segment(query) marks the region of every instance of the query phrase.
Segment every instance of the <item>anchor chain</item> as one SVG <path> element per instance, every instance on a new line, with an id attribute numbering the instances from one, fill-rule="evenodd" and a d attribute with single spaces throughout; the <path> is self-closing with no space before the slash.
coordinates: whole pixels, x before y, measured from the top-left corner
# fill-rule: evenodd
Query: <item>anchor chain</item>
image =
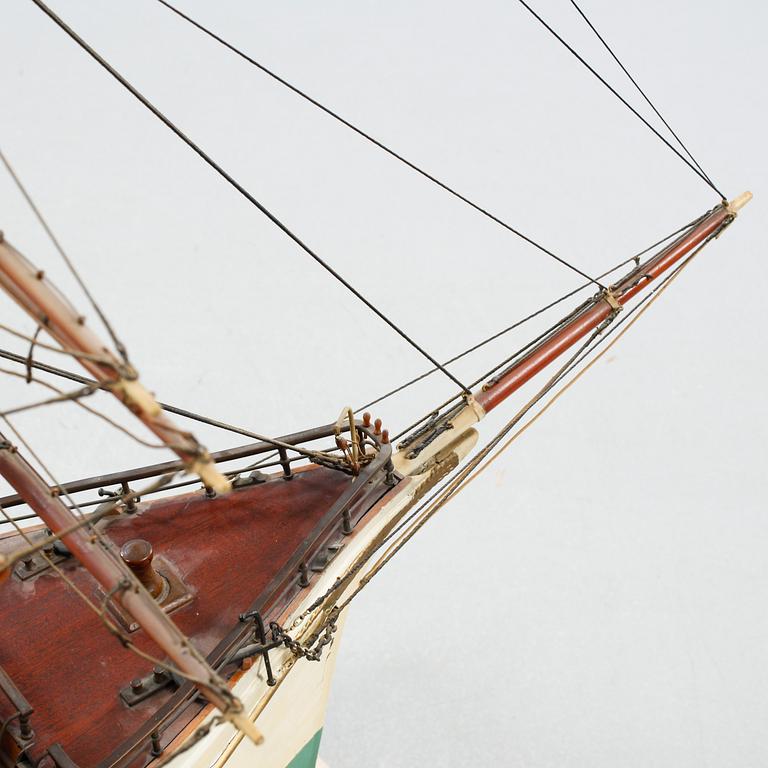
<path id="1" fill-rule="evenodd" d="M 298 657 L 313 661 L 320 661 L 324 648 L 332 643 L 334 634 L 337 629 L 337 621 L 340 610 L 335 606 L 320 632 L 313 641 L 307 644 L 303 644 L 293 638 L 276 622 L 270 622 L 270 630 L 275 641 L 280 641 Z"/>

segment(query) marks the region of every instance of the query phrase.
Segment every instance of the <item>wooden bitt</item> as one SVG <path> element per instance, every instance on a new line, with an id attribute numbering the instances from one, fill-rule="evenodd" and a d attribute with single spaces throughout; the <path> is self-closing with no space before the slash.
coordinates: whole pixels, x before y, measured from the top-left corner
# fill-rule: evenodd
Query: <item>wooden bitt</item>
<path id="1" fill-rule="evenodd" d="M 153 598 L 157 599 L 163 591 L 164 583 L 162 576 L 156 571 L 152 564 L 154 554 L 152 546 L 147 540 L 135 538 L 128 541 L 123 544 L 120 550 L 121 557 L 126 564 Z"/>

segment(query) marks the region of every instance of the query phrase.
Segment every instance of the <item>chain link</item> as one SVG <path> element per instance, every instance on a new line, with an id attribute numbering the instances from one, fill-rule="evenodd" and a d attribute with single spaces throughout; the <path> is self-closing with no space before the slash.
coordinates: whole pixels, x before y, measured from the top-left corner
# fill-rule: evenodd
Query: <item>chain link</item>
<path id="1" fill-rule="evenodd" d="M 339 613 L 338 607 L 334 607 L 326 621 L 323 625 L 322 630 L 313 641 L 307 644 L 303 644 L 291 637 L 286 630 L 276 622 L 271 622 L 269 626 L 274 640 L 280 641 L 298 657 L 313 661 L 320 661 L 324 647 L 330 645 L 333 640 L 333 636 L 337 629 L 337 621 Z"/>

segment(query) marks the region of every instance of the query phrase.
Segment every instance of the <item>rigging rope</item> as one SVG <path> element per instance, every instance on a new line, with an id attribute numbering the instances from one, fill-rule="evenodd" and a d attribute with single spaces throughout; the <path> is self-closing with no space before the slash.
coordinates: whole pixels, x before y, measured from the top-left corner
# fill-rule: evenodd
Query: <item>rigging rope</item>
<path id="1" fill-rule="evenodd" d="M 105 389 L 104 385 L 91 378 L 26 357 L 8 350 L 0 348 L 0 357 L 25 366 L 30 376 L 32 368 L 79 383 L 87 387 Z M 446 365 L 462 358 L 569 298 L 590 285 L 592 281 L 585 283 L 513 324 L 478 343 L 447 361 Z M 255 434 L 244 428 L 214 419 L 159 401 L 160 408 L 170 413 L 238 434 L 250 436 Z M 599 277 L 602 278 L 631 262 L 638 262 L 641 256 L 672 238 L 696 225 L 707 214 L 704 214 L 602 273 Z M 471 385 L 476 385 L 492 374 L 502 365 L 506 365 L 536 343 L 560 327 L 567 318 L 563 318 L 501 363 L 485 373 Z M 434 368 L 426 372 L 357 409 L 359 411 L 366 409 L 403 390 L 439 370 Z M 434 414 L 434 409 L 392 439 L 397 439 Z M 442 408 L 454 401 L 457 396 L 441 404 Z M 264 442 L 276 442 L 271 439 L 262 437 Z M 196 481 L 188 481 L 185 485 Z M 103 414 L 96 413 L 103 418 Z"/>
<path id="2" fill-rule="evenodd" d="M 0 331 L 4 332 L 30 343 L 31 347 L 30 352 L 35 347 L 57 353 L 66 355 L 78 360 L 86 360 L 97 363 L 106 368 L 113 368 L 117 374 L 119 372 L 114 362 L 107 357 L 84 352 L 64 346 L 56 346 L 42 342 L 38 338 L 39 331 L 42 326 L 39 324 L 32 336 L 25 333 L 3 323 L 0 323 Z M 30 361 L 29 353 L 25 360 Z"/>
<path id="3" fill-rule="evenodd" d="M 501 368 L 509 364 L 533 346 L 555 332 L 583 308 L 582 304 L 515 352 L 470 383 L 471 388 L 480 384 Z M 605 276 L 624 265 L 633 261 L 638 264 L 641 256 L 674 237 L 693 228 L 709 214 L 705 213 L 673 232 L 640 251 L 633 256 L 604 273 L 601 277 Z M 461 396 L 453 396 L 393 436 L 391 441 L 395 441 L 458 399 Z M 378 402 L 396 393 L 427 376 L 429 372 L 387 393 L 373 402 Z M 589 284 L 585 284 L 555 301 L 552 306 L 580 291 Z M 550 307 L 544 308 L 519 322 L 524 322 Z M 498 335 L 518 326 L 513 325 Z M 475 347 L 481 346 L 487 342 L 482 342 Z M 486 341 L 490 341 L 496 337 L 491 337 Z"/>
<path id="4" fill-rule="evenodd" d="M 82 398 L 95 394 L 100 389 L 105 389 L 106 385 L 99 386 L 98 382 L 87 384 L 80 389 L 73 392 L 66 392 L 46 381 L 30 375 L 29 370 L 24 374 L 0 367 L 0 374 L 6 375 L 23 379 L 28 383 L 38 384 L 56 393 L 57 396 L 6 410 L 0 412 L 0 417 L 5 417 L 47 405 L 64 402 L 73 402 L 81 408 L 95 416 L 144 447 L 155 449 L 165 449 L 170 446 L 165 443 L 153 443 L 142 438 L 134 432 L 95 408 L 81 402 Z"/>
<path id="5" fill-rule="evenodd" d="M 444 362 L 444 366 L 453 363 L 502 336 L 580 292 L 595 282 L 590 280 L 507 327 L 499 331 Z M 632 256 L 597 276 L 598 281 L 633 261 L 638 263 L 641 256 L 675 236 L 693 227 L 706 217 L 705 213 Z M 399 386 L 370 402 L 356 409 L 356 412 L 365 410 L 433 374 L 437 369 L 433 368 Z M 470 385 L 470 387 L 476 386 L 482 380 L 497 370 L 497 366 Z M 449 402 L 458 398 L 453 396 Z M 556 329 L 552 327 L 546 333 Z M 558 327 L 563 322 L 559 320 Z"/>
<path id="6" fill-rule="evenodd" d="M 71 399 L 86 410 L 96 415 L 141 444 L 151 448 L 166 447 L 144 441 L 132 432 L 102 413 L 79 402 L 79 397 L 91 393 L 99 389 L 109 389 L 108 385 L 100 383 L 93 379 L 35 361 L 32 354 L 36 346 L 59 353 L 63 353 L 78 359 L 88 359 L 107 367 L 111 367 L 111 360 L 100 356 L 96 357 L 65 347 L 57 347 L 40 342 L 37 337 L 44 326 L 39 324 L 31 337 L 5 325 L 0 325 L 0 329 L 30 342 L 30 349 L 26 358 L 5 350 L 0 350 L 0 357 L 16 362 L 24 362 L 27 371 L 26 378 L 28 384 L 34 381 L 55 390 L 66 399 Z M 125 346 L 116 335 L 105 314 L 95 300 L 57 238 L 4 153 L 0 149 L 0 159 L 33 212 L 80 286 L 108 332 L 117 350 L 124 362 L 128 363 L 128 356 Z M 31 372 L 33 367 L 52 374 L 78 382 L 85 385 L 85 389 L 79 393 L 66 394 L 41 379 L 33 379 Z M 242 428 L 213 420 L 192 412 L 159 402 L 160 407 L 168 412 L 230 431 L 244 434 L 248 432 Z M 17 376 L 14 372 L 0 369 L 0 373 Z M 26 408 L 57 401 L 51 399 L 45 403 L 36 403 Z M 16 409 L 4 413 L 10 416 Z"/>
<path id="7" fill-rule="evenodd" d="M 48 17 L 167 127 L 250 203 L 254 206 L 316 262 L 400 336 L 464 391 L 468 392 L 465 385 L 361 293 L 327 262 L 322 258 L 281 220 L 256 198 L 162 112 L 143 95 L 96 51 L 41 0 L 32 0 Z"/>
<path id="8" fill-rule="evenodd" d="M 352 580 L 387 543 L 392 542 L 360 580 L 357 586 L 348 597 L 325 611 L 327 617 L 323 625 L 312 633 L 314 638 L 322 637 L 321 632 L 334 625 L 339 614 L 426 523 L 433 515 L 477 477 L 505 451 L 593 366 L 605 355 L 660 296 L 711 239 L 714 235 L 698 247 L 676 268 L 634 306 L 603 336 L 602 332 L 617 315 L 610 316 L 529 401 L 466 465 L 444 481 L 430 496 L 409 513 L 374 547 L 343 576 L 339 578 L 300 615 L 288 629 L 293 629 L 315 611 L 321 607 L 335 594 L 349 586 Z M 571 379 L 548 399 L 542 408 L 520 427 L 491 455 L 492 451 L 526 415 L 539 402 L 615 332 L 616 336 Z M 299 647 L 300 654 L 308 658 L 314 658 L 312 648 Z M 286 636 L 287 632 L 277 625 L 280 636 Z"/>
<path id="9" fill-rule="evenodd" d="M 673 145 L 614 88 L 569 44 L 524 0 L 517 1 L 553 36 L 603 84 L 606 88 L 673 152 L 698 176 L 719 195 L 722 200 L 726 200 L 726 196 L 719 190 L 715 184 Z"/>
<path id="10" fill-rule="evenodd" d="M 229 50 L 337 121 L 442 189 L 560 263 L 603 289 L 605 287 L 599 281 L 599 277 L 593 278 L 574 265 L 545 247 L 458 191 L 419 166 L 337 113 L 238 48 L 183 12 L 166 0 L 157 0 L 165 7 Z"/>
<path id="11" fill-rule="evenodd" d="M 522 325 L 578 293 L 594 283 L 594 281 L 590 280 L 510 325 L 479 342 L 444 362 L 445 366 L 461 359 Z M 402 391 L 436 372 L 437 368 L 433 368 L 417 376 L 366 404 L 357 408 L 356 412 L 365 410 Z M 633 261 L 633 256 L 599 275 L 596 279 L 604 278 L 612 272 Z"/>
<path id="12" fill-rule="evenodd" d="M 697 168 L 699 169 L 707 181 L 712 185 L 711 177 L 706 173 L 701 165 L 695 158 L 680 138 L 647 95 L 635 79 L 630 73 L 603 37 L 598 31 L 575 0 L 570 0 L 571 3 L 620 68 L 635 87 L 644 99 Z"/>
<path id="13" fill-rule="evenodd" d="M 158 401 L 158 405 L 165 411 L 211 426 L 255 439 L 282 449 L 293 451 L 309 459 L 327 460 L 331 454 L 311 450 L 248 430 L 243 427 L 237 426 Z M 24 365 L 27 370 L 35 369 L 83 384 L 88 391 L 109 390 L 108 385 L 82 375 L 25 357 L 19 354 L 0 348 L 0 358 Z M 120 425 L 94 409 L 90 409 L 75 397 L 67 396 L 72 400 L 130 436 L 142 442 L 139 438 Z M 27 378 L 20 374 L 0 369 L 0 373 L 5 373 L 22 378 Z M 48 383 L 38 379 L 30 380 L 51 387 Z M 151 444 L 143 443 L 149 447 L 166 447 L 165 444 L 156 446 Z M 258 467 L 260 463 L 239 471 L 244 471 Z M 35 406 L 53 402 L 49 400 L 44 403 L 36 403 Z M 193 484 L 199 480 L 190 480 L 188 484 Z"/>
<path id="14" fill-rule="evenodd" d="M 42 213 L 6 157 L 0 149 L 0 159 L 22 195 L 45 232 L 83 292 L 108 333 L 114 345 L 124 362 L 128 363 L 128 354 L 125 346 L 116 334 L 106 315 L 89 290 L 79 272 L 48 224 Z"/>

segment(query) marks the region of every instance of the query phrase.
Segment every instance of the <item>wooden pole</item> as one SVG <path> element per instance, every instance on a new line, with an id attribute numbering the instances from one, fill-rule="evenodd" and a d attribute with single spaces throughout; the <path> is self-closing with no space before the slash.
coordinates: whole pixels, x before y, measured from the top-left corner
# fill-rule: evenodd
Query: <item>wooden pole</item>
<path id="1" fill-rule="evenodd" d="M 130 364 L 122 360 L 85 324 L 85 320 L 46 278 L 44 272 L 35 267 L 4 239 L 0 232 L 0 286 L 44 329 L 66 350 L 70 352 L 96 380 L 108 389 L 153 432 L 180 457 L 189 471 L 198 474 L 205 485 L 220 493 L 230 490 L 230 481 L 218 472 L 207 451 L 189 432 L 180 429 L 165 415 L 151 393 L 139 382 L 137 373 Z"/>
<path id="2" fill-rule="evenodd" d="M 711 211 L 700 223 L 674 241 L 657 255 L 640 265 L 618 283 L 614 284 L 604 296 L 586 308 L 562 328 L 537 345 L 522 358 L 493 379 L 483 385 L 474 395 L 475 400 L 485 413 L 496 407 L 553 361 L 595 329 L 611 314 L 648 286 L 655 280 L 731 222 L 740 208 L 751 199 L 751 193 L 746 192 L 730 203 L 723 203 Z"/>

